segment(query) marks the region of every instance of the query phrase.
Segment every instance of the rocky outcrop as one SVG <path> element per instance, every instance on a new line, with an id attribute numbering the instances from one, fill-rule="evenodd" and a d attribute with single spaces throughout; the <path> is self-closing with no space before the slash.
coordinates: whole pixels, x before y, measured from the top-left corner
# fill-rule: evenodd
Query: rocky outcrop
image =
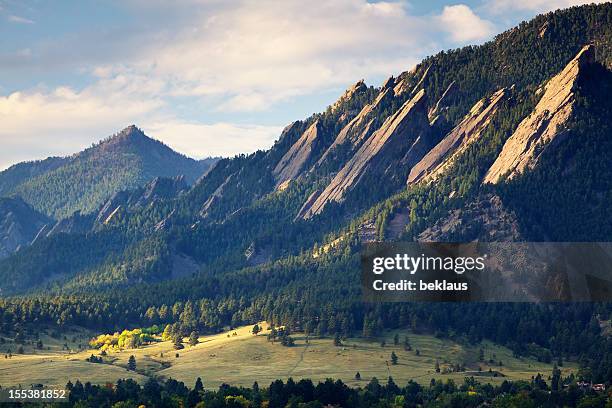
<path id="1" fill-rule="evenodd" d="M 468 242 L 472 241 L 493 242 L 507 242 L 523 240 L 519 228 L 519 224 L 514 213 L 506 208 L 499 197 L 495 195 L 485 195 L 477 198 L 460 209 L 451 210 L 446 216 L 439 219 L 432 227 L 428 228 L 419 234 L 417 240 L 424 242 Z"/>
<path id="2" fill-rule="evenodd" d="M 356 95 L 367 90 L 367 86 L 363 79 L 362 79 L 347 89 L 344 93 L 331 107 L 331 111 L 334 112 L 338 110 L 343 104 L 349 101 Z"/>
<path id="3" fill-rule="evenodd" d="M 543 95 L 531 114 L 523 120 L 504 145 L 502 151 L 485 176 L 484 183 L 494 184 L 502 181 L 511 179 L 526 170 L 534 167 L 548 144 L 564 132 L 564 125 L 572 113 L 575 99 L 574 92 L 581 69 L 586 64 L 593 63 L 593 49 L 592 45 L 587 45 L 572 59 L 562 71 L 548 81 L 545 86 Z"/>
<path id="4" fill-rule="evenodd" d="M 456 82 L 452 81 L 445 90 L 434 106 L 429 109 L 428 113 L 428 117 L 431 123 L 435 122 L 440 114 L 446 107 L 446 103 L 448 98 L 455 92 L 456 88 Z"/>
<path id="5" fill-rule="evenodd" d="M 502 102 L 508 98 L 509 90 L 504 88 L 499 90 L 489 97 L 484 98 L 477 102 L 459 124 L 449 132 L 447 136 L 425 155 L 411 170 L 408 177 L 408 184 L 416 183 L 425 178 L 430 179 L 434 179 L 451 165 L 458 156 L 465 151 L 468 146 L 480 137 L 498 110 Z"/>
<path id="6" fill-rule="evenodd" d="M 326 160 L 330 160 L 341 146 L 348 146 L 348 152 L 352 152 L 360 146 L 362 142 L 368 138 L 376 129 L 374 122 L 379 111 L 384 108 L 387 104 L 394 96 L 393 90 L 394 82 L 393 76 L 385 82 L 376 98 L 372 103 L 365 105 L 359 113 L 340 131 L 332 144 L 324 153 L 318 161 L 317 165 L 323 164 Z"/>
<path id="7" fill-rule="evenodd" d="M 0 198 L 0 259 L 9 256 L 21 248 L 30 244 L 35 238 L 38 232 L 46 225 L 51 222 L 51 220 L 33 209 L 19 197 L 13 198 Z"/>
<path id="8" fill-rule="evenodd" d="M 117 215 L 123 210 L 128 210 L 140 207 L 151 205 L 160 200 L 168 200 L 177 197 L 183 192 L 187 190 L 188 186 L 183 176 L 178 176 L 171 178 L 157 177 L 143 187 L 132 190 L 121 191 L 116 193 L 101 206 L 97 212 L 87 214 L 83 214 L 79 211 L 66 218 L 60 220 L 45 231 L 38 234 L 38 239 L 45 237 L 50 237 L 61 233 L 70 234 L 81 234 L 100 229 L 105 225 L 110 224 Z"/>
<path id="9" fill-rule="evenodd" d="M 399 164 L 400 160 L 407 163 L 415 160 L 416 156 L 428 135 L 429 129 L 425 104 L 425 92 L 422 90 L 409 100 L 396 112 L 385 120 L 382 126 L 371 135 L 336 175 L 331 182 L 316 199 L 310 207 L 302 209 L 303 218 L 307 219 L 321 212 L 330 201 L 342 202 L 346 192 L 353 188 L 368 171 L 374 168 L 380 169 L 382 175 L 386 169 Z"/>
<path id="10" fill-rule="evenodd" d="M 244 254 L 246 261 L 249 266 L 255 266 L 263 264 L 272 260 L 272 252 L 270 248 L 262 245 L 257 244 L 253 241 L 250 246 L 246 250 Z"/>
<path id="11" fill-rule="evenodd" d="M 320 130 L 318 121 L 314 121 L 295 143 L 289 149 L 277 164 L 273 171 L 273 174 L 277 183 L 277 187 L 288 181 L 297 177 L 309 162 L 316 151 L 320 140 L 318 134 Z"/>
<path id="12" fill-rule="evenodd" d="M 208 211 L 213 204 L 217 201 L 223 196 L 223 192 L 227 185 L 229 184 L 236 174 L 237 173 L 232 173 L 221 183 L 204 203 L 199 213 L 201 217 L 206 218 L 208 214 Z"/>

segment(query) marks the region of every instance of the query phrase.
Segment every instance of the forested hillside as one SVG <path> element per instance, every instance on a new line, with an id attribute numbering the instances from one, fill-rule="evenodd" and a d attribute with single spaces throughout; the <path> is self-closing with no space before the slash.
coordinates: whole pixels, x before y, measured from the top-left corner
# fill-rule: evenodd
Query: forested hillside
<path id="1" fill-rule="evenodd" d="M 92 212 L 114 193 L 123 190 L 136 188 L 158 176 L 172 177 L 183 175 L 191 185 L 213 165 L 214 159 L 198 161 L 186 157 L 173 151 L 162 143 L 149 138 L 139 129 L 134 126 L 130 126 L 117 134 L 82 152 L 66 158 L 51 158 L 44 161 L 18 164 L 0 173 L 0 196 L 18 195 L 37 210 L 57 220 L 70 216 L 76 211 L 87 213 Z"/>
<path id="2" fill-rule="evenodd" d="M 361 243 L 379 240 L 498 240 L 609 241 L 612 236 L 611 201 L 612 196 L 610 106 L 612 46 L 612 4 L 576 7 L 536 17 L 483 45 L 442 52 L 374 88 L 358 82 L 324 112 L 288 126 L 272 149 L 221 160 L 189 190 L 173 187 L 145 205 L 134 205 L 148 188 L 134 189 L 122 199 L 105 201 L 111 191 L 144 185 L 145 176 L 185 174 L 195 163 L 172 167 L 163 147 L 156 157 L 141 156 L 141 146 L 153 143 L 133 128 L 75 157 L 70 162 L 16 187 L 14 191 L 51 215 L 68 215 L 74 209 L 105 214 L 103 222 L 85 230 L 50 235 L 0 262 L 0 289 L 11 298 L 0 298 L 0 320 L 4 332 L 34 322 L 60 326 L 77 325 L 106 331 L 135 326 L 165 325 L 172 336 L 188 335 L 191 331 L 216 332 L 226 325 L 248 324 L 262 320 L 320 336 L 356 333 L 373 339 L 385 328 L 408 327 L 474 343 L 486 338 L 506 345 L 517 354 L 579 361 L 581 379 L 607 382 L 612 376 L 612 340 L 599 325 L 611 318 L 611 304 L 365 304 L 361 301 L 359 255 Z M 84 186 L 64 183 L 76 173 L 93 182 Z M 106 163 L 100 151 L 118 151 L 112 163 Z M 110 173 L 98 174 L 101 168 L 113 168 Z"/>

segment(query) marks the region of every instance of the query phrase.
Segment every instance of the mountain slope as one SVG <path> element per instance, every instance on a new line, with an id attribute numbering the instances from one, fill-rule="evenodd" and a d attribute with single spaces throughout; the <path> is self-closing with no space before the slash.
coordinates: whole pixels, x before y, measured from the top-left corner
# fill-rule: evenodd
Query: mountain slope
<path id="1" fill-rule="evenodd" d="M 529 168 L 533 168 L 537 163 L 539 156 L 549 143 L 563 133 L 563 129 L 573 110 L 575 87 L 581 72 L 587 64 L 593 63 L 593 45 L 587 45 L 576 55 L 560 73 L 556 75 L 545 85 L 543 95 L 532 113 L 520 123 L 513 135 L 507 140 L 500 154 L 487 173 L 484 180 L 485 183 L 498 183 L 502 177 L 510 179 Z"/>
<path id="2" fill-rule="evenodd" d="M 33 241 L 40 230 L 46 225 L 51 222 L 51 220 L 33 209 L 20 198 L 0 198 L 0 258 L 6 257 L 17 251 L 20 247 L 29 245 Z"/>
<path id="3" fill-rule="evenodd" d="M 18 195 L 36 209 L 56 219 L 64 218 L 76 211 L 87 213 L 94 210 L 114 193 L 122 190 L 136 188 L 158 176 L 169 177 L 183 175 L 188 183 L 193 183 L 210 168 L 214 160 L 195 161 L 173 151 L 162 143 L 149 138 L 140 130 L 134 126 L 130 126 L 114 136 L 82 152 L 68 158 L 54 161 L 42 171 L 37 171 L 42 165 L 35 163 L 18 165 L 0 174 L 0 185 L 7 185 L 3 193 Z M 22 177 L 16 182 L 9 183 L 8 179 L 15 180 L 13 174 L 22 168 L 21 173 L 32 173 L 33 177 Z"/>
<path id="4" fill-rule="evenodd" d="M 222 160 L 188 191 L 172 188 L 139 206 L 144 188 L 133 195 L 120 193 L 108 199 L 96 216 L 98 222 L 86 232 L 80 229 L 83 218 L 57 228 L 63 232 L 46 236 L 0 262 L 0 287 L 3 295 L 20 295 L 0 300 L 1 320 L 65 326 L 76 325 L 113 332 L 128 327 L 168 326 L 173 334 L 215 332 L 222 328 L 266 320 L 290 329 L 323 336 L 356 333 L 375 339 L 384 328 L 409 327 L 476 343 L 485 338 L 508 345 L 515 354 L 579 359 L 588 381 L 608 381 L 612 372 L 610 340 L 601 335 L 599 322 L 612 316 L 612 304 L 441 304 L 363 303 L 358 255 L 363 242 L 381 240 L 484 240 L 609 241 L 612 234 L 612 131 L 609 119 L 612 115 L 612 3 L 573 8 L 539 16 L 480 46 L 441 52 L 377 88 L 358 86 L 325 111 L 289 125 L 271 150 Z M 571 95 L 571 113 L 561 121 L 563 136 L 529 154 L 529 166 L 496 183 L 482 183 L 524 122 L 535 123 L 533 112 L 549 115 L 538 107 L 549 99 L 544 88 L 589 44 L 593 44 L 593 61 L 579 66 L 575 80 L 558 81 L 558 95 Z M 525 150 L 520 142 L 511 151 L 519 158 Z M 313 216 L 295 218 L 304 206 Z M 280 173 L 291 176 L 279 186 Z M 407 184 L 410 172 L 421 161 L 417 169 Z"/>
<path id="5" fill-rule="evenodd" d="M 427 116 L 424 103 L 425 92 L 421 91 L 403 105 L 401 109 L 387 119 L 383 124 L 362 146 L 337 174 L 331 182 L 313 202 L 307 201 L 298 215 L 306 219 L 320 213 L 330 201 L 341 202 L 346 192 L 354 187 L 367 171 L 377 168 L 380 173 L 384 174 L 389 167 L 393 167 L 402 162 L 408 169 L 422 157 L 431 146 Z"/>
<path id="6" fill-rule="evenodd" d="M 14 165 L 0 173 L 0 196 L 5 196 L 11 193 L 16 187 L 33 178 L 53 170 L 67 163 L 69 159 L 57 157 L 52 157 L 39 161 L 21 163 Z"/>
<path id="7" fill-rule="evenodd" d="M 299 268 L 316 268 L 327 259 L 344 263 L 338 269 L 347 270 L 346 260 L 357 251 L 359 239 L 416 239 L 429 228 L 444 230 L 444 222 L 485 222 L 496 214 L 508 214 L 511 225 L 482 225 L 480 232 L 456 227 L 452 237 L 502 237 L 532 239 L 538 236 L 562 237 L 561 229 L 554 225 L 555 214 L 561 214 L 574 236 L 584 236 L 589 228 L 567 219 L 568 209 L 576 206 L 550 192 L 558 186 L 549 176 L 514 185 L 524 178 L 493 185 L 481 182 L 521 122 L 532 113 L 544 94 L 537 91 L 571 61 L 585 44 L 595 42 L 593 71 L 575 90 L 583 106 L 581 119 L 572 116 L 567 129 L 590 128 L 608 115 L 597 95 L 580 90 L 609 82 L 602 64 L 609 60 L 611 5 L 584 7 L 541 16 L 480 46 L 440 53 L 376 88 L 359 85 L 326 111 L 289 125 L 271 150 L 222 160 L 187 192 L 153 201 L 151 205 L 127 207 L 111 199 L 101 222 L 84 234 L 54 234 L 0 263 L 0 276 L 9 278 L 19 274 L 31 277 L 34 286 L 47 274 L 63 269 L 68 283 L 53 290 L 80 293 L 172 278 L 174 261 L 179 257 L 191 260 L 212 280 L 264 270 L 271 264 L 297 264 Z M 609 218 L 603 215 L 609 188 L 592 167 L 582 165 L 587 155 L 605 171 L 606 144 L 599 150 L 586 149 L 595 139 L 586 137 L 556 143 L 527 174 L 528 178 L 550 168 L 567 141 L 577 144 L 572 149 L 580 160 L 566 168 L 589 169 L 589 173 L 572 172 L 571 185 L 596 186 L 595 206 L 585 206 L 585 200 L 574 200 L 595 213 L 588 225 L 597 224 L 597 238 L 612 231 Z M 406 182 L 413 167 L 425 156 L 419 175 L 435 174 L 435 183 Z M 215 296 L 206 285 L 175 290 L 197 297 Z M 279 277 L 268 282 L 271 290 L 283 290 L 286 276 L 280 266 Z M 540 225 L 545 233 L 538 235 L 524 228 L 527 223 Z M 17 284 L 4 293 L 41 289 Z M 325 255 L 313 261 L 307 257 L 323 246 Z M 537 192 L 544 191 L 557 198 L 557 203 L 542 199 Z M 540 27 L 547 22 L 549 28 L 545 37 L 539 37 Z M 601 124 L 598 139 L 605 141 L 607 128 Z M 235 292 L 243 295 L 248 290 L 236 283 Z M 66 231 L 81 224 L 76 222 L 58 230 Z M 299 276 L 291 278 L 308 287 Z M 491 206 L 487 197 L 497 197 Z M 531 212 L 521 202 L 530 203 Z M 542 60 L 529 59 L 538 54 Z"/>

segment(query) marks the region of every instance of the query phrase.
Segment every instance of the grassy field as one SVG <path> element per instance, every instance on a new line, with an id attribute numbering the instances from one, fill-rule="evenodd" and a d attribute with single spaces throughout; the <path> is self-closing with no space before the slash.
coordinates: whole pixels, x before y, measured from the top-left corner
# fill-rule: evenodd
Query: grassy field
<path id="1" fill-rule="evenodd" d="M 306 340 L 303 335 L 295 334 L 295 347 L 287 347 L 266 341 L 266 332 L 253 337 L 248 326 L 217 335 L 201 337 L 200 344 L 177 351 L 173 349 L 171 342 L 160 342 L 137 349 L 109 353 L 104 364 L 90 363 L 84 360 L 92 354 L 98 354 L 97 350 L 71 351 L 62 350 L 65 341 L 42 340 L 52 349 L 35 351 L 26 347 L 26 354 L 0 359 L 0 386 L 8 386 L 37 384 L 64 386 L 68 380 L 97 383 L 115 382 L 118 378 L 133 378 L 141 382 L 151 375 L 160 378 L 174 378 L 192 386 L 197 377 L 201 377 L 206 387 L 214 388 L 223 383 L 250 386 L 255 381 L 265 387 L 274 379 L 309 378 L 315 381 L 327 378 L 341 379 L 350 385 L 365 385 L 374 376 L 385 382 L 390 375 L 400 385 L 412 379 L 426 385 L 432 378 L 451 379 L 462 383 L 464 376 L 475 375 L 482 382 L 500 383 L 505 379 L 529 379 L 538 373 L 548 376 L 553 366 L 528 359 L 514 359 L 510 350 L 487 342 L 475 347 L 470 347 L 450 341 L 404 331 L 397 332 L 401 342 L 406 334 L 409 338 L 413 351 L 405 351 L 401 345 L 393 346 L 394 332 L 386 332 L 385 337 L 386 345 L 381 347 L 381 338 L 374 342 L 358 338 L 344 340 L 342 346 L 335 346 L 330 338 Z M 453 364 L 465 364 L 467 372 L 435 373 L 436 360 L 443 370 Z M 137 372 L 126 371 L 129 355 L 134 355 L 137 363 Z M 566 363 L 562 369 L 565 375 L 577 369 L 573 363 Z M 479 351 L 482 346 L 486 362 L 492 358 L 496 363 L 479 362 Z M 389 358 L 393 351 L 398 357 L 398 365 L 392 365 Z M 84 334 L 80 332 L 74 343 L 82 342 Z M 357 372 L 361 374 L 361 380 L 354 379 Z"/>

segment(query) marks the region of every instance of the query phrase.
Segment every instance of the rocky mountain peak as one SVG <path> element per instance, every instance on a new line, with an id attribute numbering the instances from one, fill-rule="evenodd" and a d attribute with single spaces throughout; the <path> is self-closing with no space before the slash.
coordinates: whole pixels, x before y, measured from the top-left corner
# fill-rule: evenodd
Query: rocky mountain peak
<path id="1" fill-rule="evenodd" d="M 360 182 L 365 173 L 370 169 L 383 169 L 392 168 L 399 164 L 397 157 L 408 165 L 416 159 L 411 152 L 419 150 L 417 161 L 422 157 L 421 145 L 424 140 L 423 135 L 428 133 L 429 129 L 425 104 L 425 90 L 420 90 L 413 98 L 406 101 L 400 109 L 386 119 L 380 128 L 371 135 L 336 175 L 328 186 L 317 196 L 311 196 L 304 204 L 298 213 L 298 217 L 306 219 L 320 213 L 329 202 L 342 202 L 347 192 Z"/>
<path id="2" fill-rule="evenodd" d="M 362 78 L 346 90 L 342 96 L 333 104 L 331 108 L 332 112 L 334 112 L 344 103 L 352 99 L 355 95 L 367 90 L 367 86 Z"/>
<path id="3" fill-rule="evenodd" d="M 511 179 L 525 170 L 532 168 L 536 165 L 540 156 L 548 144 L 559 135 L 563 133 L 565 124 L 572 114 L 575 98 L 575 89 L 580 73 L 584 66 L 594 62 L 594 47 L 590 44 L 583 47 L 573 59 L 566 65 L 564 69 L 546 83 L 542 97 L 530 115 L 525 118 L 506 142 L 500 154 L 487 173 L 483 182 L 494 184 L 506 179 Z"/>

